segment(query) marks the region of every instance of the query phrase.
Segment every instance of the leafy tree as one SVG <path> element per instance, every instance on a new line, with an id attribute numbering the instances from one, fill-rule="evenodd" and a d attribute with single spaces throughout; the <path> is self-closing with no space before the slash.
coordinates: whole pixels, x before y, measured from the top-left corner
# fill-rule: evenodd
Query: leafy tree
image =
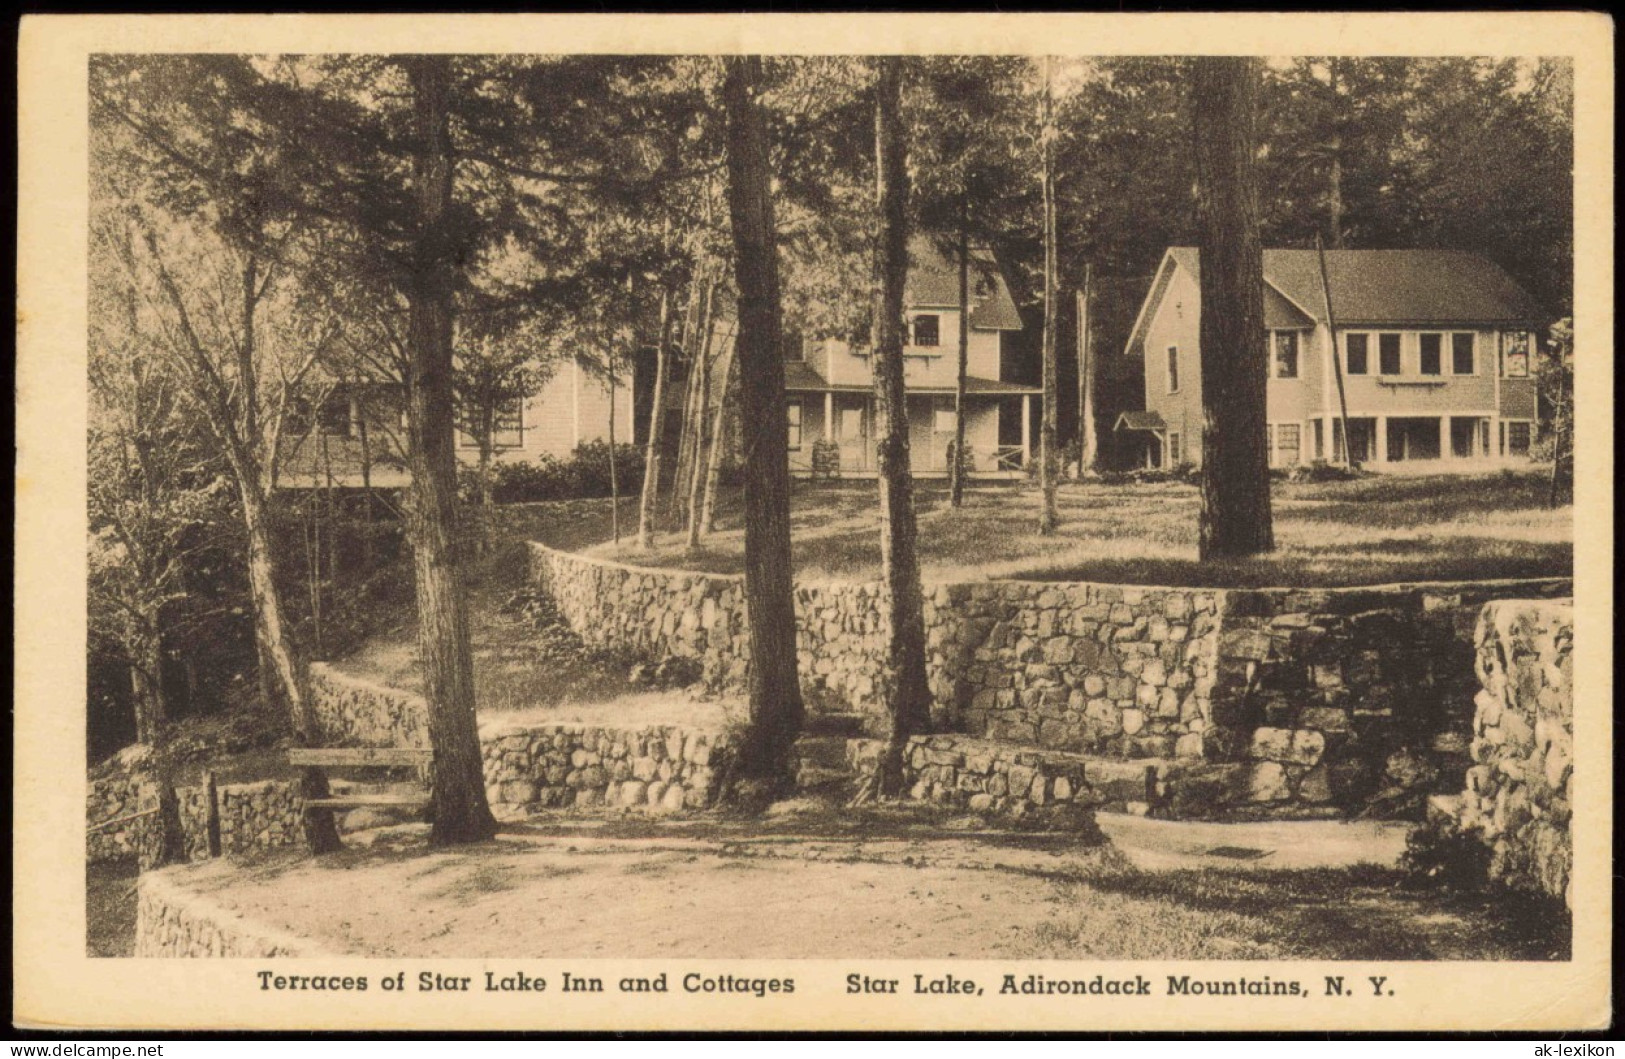
<path id="1" fill-rule="evenodd" d="M 91 70 L 92 126 L 101 210 L 121 216 L 133 229 L 133 239 L 112 241 L 129 276 L 159 317 L 153 347 L 187 383 L 233 477 L 246 536 L 248 573 L 264 697 L 288 710 L 297 738 L 310 744 L 319 737 L 300 650 L 291 633 L 275 574 L 278 556 L 270 522 L 270 492 L 275 482 L 282 428 L 291 399 L 336 336 L 336 323 L 320 310 L 320 293 L 301 283 L 296 264 L 307 230 L 286 207 L 286 181 L 296 177 L 262 138 L 264 128 L 243 110 L 259 82 L 246 60 L 236 57 L 98 57 Z M 307 814 L 307 839 L 318 853 L 340 844 L 329 814 Z M 303 775 L 306 797 L 323 797 L 327 783 L 317 770 Z"/>
<path id="2" fill-rule="evenodd" d="M 197 554 L 215 544 L 230 513 L 226 497 L 229 487 L 201 437 L 204 429 L 178 375 L 164 358 L 152 356 L 144 334 L 155 322 L 141 304 L 137 289 L 117 263 L 129 247 L 108 248 L 109 239 L 129 243 L 129 226 L 104 216 L 91 233 L 91 323 L 88 367 L 90 402 L 87 492 L 90 525 L 88 590 L 91 640 L 110 644 L 129 669 L 137 742 L 156 744 L 170 715 L 163 677 L 165 644 L 202 616 L 195 613 L 200 602 L 188 592 Z"/>

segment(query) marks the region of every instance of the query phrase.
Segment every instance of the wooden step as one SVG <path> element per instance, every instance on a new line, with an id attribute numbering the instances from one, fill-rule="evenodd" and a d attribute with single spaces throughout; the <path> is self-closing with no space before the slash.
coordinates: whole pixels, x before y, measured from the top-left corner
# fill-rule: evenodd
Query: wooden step
<path id="1" fill-rule="evenodd" d="M 434 751 L 425 748 L 358 747 L 354 748 L 295 748 L 287 750 L 289 765 L 313 767 L 413 767 L 429 764 Z"/>
<path id="2" fill-rule="evenodd" d="M 304 803 L 307 808 L 342 810 L 366 807 L 382 807 L 419 809 L 428 807 L 432 800 L 428 793 L 403 793 L 382 792 L 378 793 L 336 795 L 325 798 L 308 800 Z"/>

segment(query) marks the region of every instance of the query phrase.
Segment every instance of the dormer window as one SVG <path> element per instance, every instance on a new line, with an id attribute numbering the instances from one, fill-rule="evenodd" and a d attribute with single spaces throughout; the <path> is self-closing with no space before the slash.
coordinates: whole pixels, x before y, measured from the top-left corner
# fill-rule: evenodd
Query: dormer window
<path id="1" fill-rule="evenodd" d="M 938 315 L 932 314 L 921 314 L 914 317 L 912 323 L 913 332 L 911 344 L 918 347 L 937 347 L 940 343 L 940 319 Z"/>

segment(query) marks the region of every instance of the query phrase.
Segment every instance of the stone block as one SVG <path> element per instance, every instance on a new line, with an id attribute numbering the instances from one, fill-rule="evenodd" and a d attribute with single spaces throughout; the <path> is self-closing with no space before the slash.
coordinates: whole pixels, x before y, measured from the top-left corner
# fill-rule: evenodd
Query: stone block
<path id="1" fill-rule="evenodd" d="M 1286 770 L 1280 763 L 1273 761 L 1263 761 L 1255 765 L 1250 772 L 1248 788 L 1248 800 L 1257 803 L 1265 803 L 1282 801 L 1290 798 L 1291 793 Z"/>

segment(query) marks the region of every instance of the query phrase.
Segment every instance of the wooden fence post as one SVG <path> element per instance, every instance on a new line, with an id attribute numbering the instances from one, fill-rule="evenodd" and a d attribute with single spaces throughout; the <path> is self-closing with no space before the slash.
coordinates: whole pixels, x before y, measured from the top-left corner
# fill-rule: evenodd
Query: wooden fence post
<path id="1" fill-rule="evenodd" d="M 215 772 L 210 770 L 205 773 L 204 791 L 205 795 L 207 852 L 209 857 L 218 859 L 222 854 L 222 844 L 220 810 L 220 797 Z"/>

